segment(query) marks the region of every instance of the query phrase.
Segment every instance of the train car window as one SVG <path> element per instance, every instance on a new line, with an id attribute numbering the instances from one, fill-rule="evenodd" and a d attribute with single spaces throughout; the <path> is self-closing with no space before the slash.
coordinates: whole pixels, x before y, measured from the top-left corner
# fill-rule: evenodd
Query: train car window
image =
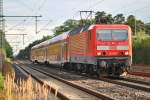
<path id="1" fill-rule="evenodd" d="M 103 29 L 105 30 L 101 29 L 103 30 L 97 30 L 97 40 L 127 40 L 128 38 L 128 31 L 124 29 Z"/>

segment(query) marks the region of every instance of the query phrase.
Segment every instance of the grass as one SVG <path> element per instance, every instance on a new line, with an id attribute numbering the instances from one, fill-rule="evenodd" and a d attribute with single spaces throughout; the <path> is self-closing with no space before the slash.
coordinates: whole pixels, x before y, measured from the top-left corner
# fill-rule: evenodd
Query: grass
<path id="1" fill-rule="evenodd" d="M 42 84 L 37 83 L 33 83 L 32 78 L 29 76 L 27 80 L 21 80 L 21 79 L 16 82 L 18 83 L 15 83 L 15 77 L 14 77 L 15 75 L 12 77 L 8 75 L 7 74 L 4 84 L 4 90 L 6 91 L 6 95 L 5 96 L 6 100 L 38 100 L 36 99 L 43 100 L 48 100 L 49 98 L 49 94 L 51 93 L 51 89 L 48 89 L 46 84 L 40 85 Z M 57 93 L 55 93 L 55 97 L 54 99 L 56 100 L 57 96 Z"/>
<path id="2" fill-rule="evenodd" d="M 4 87 L 4 78 L 0 72 L 0 91 L 2 91 Z"/>
<path id="3" fill-rule="evenodd" d="M 0 100 L 4 100 L 5 98 L 4 85 L 4 78 L 0 72 Z"/>
<path id="4" fill-rule="evenodd" d="M 143 64 L 150 65 L 150 61 L 149 63 L 150 59 L 150 36 L 148 35 L 149 36 L 142 34 L 144 35 L 140 35 L 133 39 L 133 63 L 136 64 Z"/>

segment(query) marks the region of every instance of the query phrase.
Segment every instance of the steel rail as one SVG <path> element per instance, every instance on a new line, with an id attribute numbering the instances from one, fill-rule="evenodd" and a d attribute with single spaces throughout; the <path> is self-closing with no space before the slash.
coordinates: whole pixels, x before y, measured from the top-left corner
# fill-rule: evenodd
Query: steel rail
<path id="1" fill-rule="evenodd" d="M 149 85 L 150 87 L 150 82 L 142 81 L 130 78 L 120 78 L 123 80 L 136 83 L 138 84 Z"/>

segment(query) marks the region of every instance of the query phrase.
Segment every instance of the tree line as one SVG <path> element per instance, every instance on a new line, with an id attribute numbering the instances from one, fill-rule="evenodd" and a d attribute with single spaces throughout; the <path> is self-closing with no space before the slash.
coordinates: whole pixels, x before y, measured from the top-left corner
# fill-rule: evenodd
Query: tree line
<path id="1" fill-rule="evenodd" d="M 13 49 L 12 48 L 6 39 L 3 32 L 0 30 L 0 49 L 3 49 L 5 51 L 6 55 L 6 57 L 11 58 L 13 57 Z"/>

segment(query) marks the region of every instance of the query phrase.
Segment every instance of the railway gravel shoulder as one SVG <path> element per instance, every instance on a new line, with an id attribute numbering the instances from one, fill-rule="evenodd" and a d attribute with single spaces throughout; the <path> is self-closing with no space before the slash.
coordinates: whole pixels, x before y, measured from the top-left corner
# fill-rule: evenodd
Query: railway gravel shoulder
<path id="1" fill-rule="evenodd" d="M 136 81 L 132 80 L 118 79 L 117 80 L 105 78 L 101 78 L 100 80 L 112 83 L 120 85 L 125 86 L 139 90 L 146 91 L 146 92 L 150 92 L 150 86 L 145 84 L 142 84 Z M 147 84 L 148 84 L 148 83 L 147 82 Z"/>

